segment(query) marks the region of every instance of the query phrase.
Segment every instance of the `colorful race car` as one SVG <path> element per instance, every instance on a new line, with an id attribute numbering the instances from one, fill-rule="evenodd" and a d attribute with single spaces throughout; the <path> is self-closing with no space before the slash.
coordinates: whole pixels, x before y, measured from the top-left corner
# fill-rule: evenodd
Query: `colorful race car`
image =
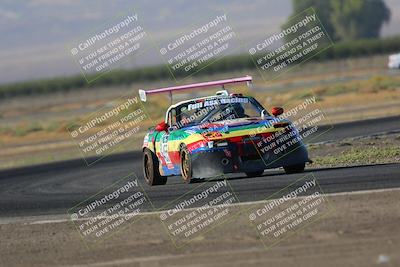
<path id="1" fill-rule="evenodd" d="M 225 89 L 211 96 L 183 101 L 170 106 L 165 115 L 165 120 L 149 130 L 144 138 L 143 147 L 143 171 L 146 182 L 150 185 L 157 185 L 166 184 L 168 176 L 181 175 L 184 181 L 188 183 L 197 178 L 204 178 L 215 177 L 222 174 L 243 172 L 249 177 L 261 175 L 265 169 L 283 167 L 286 173 L 302 172 L 305 167 L 305 162 L 309 162 L 308 153 L 297 132 L 289 120 L 278 118 L 283 112 L 282 108 L 273 108 L 270 115 L 255 98 L 238 94 L 229 94 Z M 147 91 L 139 90 L 141 101 L 146 101 L 147 95 L 168 92 L 171 96 L 173 91 L 219 86 L 236 83 L 249 83 L 253 80 L 251 76 L 246 77 L 156 89 Z"/>

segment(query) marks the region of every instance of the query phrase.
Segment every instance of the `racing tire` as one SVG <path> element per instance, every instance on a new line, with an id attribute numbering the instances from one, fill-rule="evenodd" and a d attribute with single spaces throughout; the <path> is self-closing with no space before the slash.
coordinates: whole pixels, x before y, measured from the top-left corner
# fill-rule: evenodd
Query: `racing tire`
<path id="1" fill-rule="evenodd" d="M 264 172 L 264 170 L 260 170 L 260 171 L 249 172 L 245 172 L 246 176 L 249 177 L 256 177 L 262 175 Z"/>
<path id="2" fill-rule="evenodd" d="M 194 180 L 192 178 L 193 174 L 191 156 L 189 150 L 185 147 L 187 146 L 182 146 L 180 153 L 180 160 L 181 174 L 182 178 L 185 183 L 190 183 Z"/>
<path id="3" fill-rule="evenodd" d="M 158 159 L 154 153 L 150 150 L 149 149 L 145 149 L 143 155 L 143 172 L 144 178 L 147 184 L 151 186 L 158 185 L 165 185 L 167 182 L 167 176 L 162 176 L 159 172 L 159 163 Z"/>
<path id="4" fill-rule="evenodd" d="M 305 163 L 302 163 L 298 164 L 289 166 L 285 166 L 283 167 L 286 173 L 286 174 L 290 174 L 299 173 L 303 172 L 305 168 Z"/>

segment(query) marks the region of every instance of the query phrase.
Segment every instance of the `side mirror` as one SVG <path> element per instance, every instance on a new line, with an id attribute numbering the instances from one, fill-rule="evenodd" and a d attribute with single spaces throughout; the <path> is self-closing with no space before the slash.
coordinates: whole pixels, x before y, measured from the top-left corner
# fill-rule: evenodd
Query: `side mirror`
<path id="1" fill-rule="evenodd" d="M 167 131 L 169 126 L 168 125 L 168 124 L 163 121 L 161 122 L 160 123 L 156 125 L 155 130 L 158 132 Z"/>
<path id="2" fill-rule="evenodd" d="M 272 115 L 276 117 L 277 116 L 281 115 L 284 111 L 282 107 L 273 107 L 271 110 Z"/>

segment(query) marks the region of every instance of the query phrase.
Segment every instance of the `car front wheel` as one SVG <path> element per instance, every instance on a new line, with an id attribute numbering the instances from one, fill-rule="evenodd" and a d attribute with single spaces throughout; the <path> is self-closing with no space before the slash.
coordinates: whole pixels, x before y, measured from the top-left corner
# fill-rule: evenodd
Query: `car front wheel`
<path id="1" fill-rule="evenodd" d="M 192 165 L 190 152 L 188 150 L 185 146 L 183 146 L 180 153 L 181 170 L 181 174 L 183 179 L 185 183 L 190 183 L 192 180 Z"/>
<path id="2" fill-rule="evenodd" d="M 143 156 L 143 170 L 144 178 L 147 184 L 151 186 L 156 185 L 165 185 L 167 181 L 167 176 L 162 176 L 159 172 L 159 162 L 157 158 L 154 153 L 150 150 L 145 148 Z"/>

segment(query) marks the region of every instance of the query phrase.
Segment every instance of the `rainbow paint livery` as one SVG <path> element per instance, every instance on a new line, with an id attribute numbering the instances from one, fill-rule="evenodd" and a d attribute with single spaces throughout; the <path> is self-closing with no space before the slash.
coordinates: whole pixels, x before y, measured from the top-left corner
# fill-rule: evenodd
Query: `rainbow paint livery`
<path id="1" fill-rule="evenodd" d="M 287 173 L 300 172 L 304 170 L 305 163 L 309 161 L 307 151 L 300 138 L 297 131 L 287 119 L 279 119 L 279 115 L 283 112 L 283 108 L 273 108 L 271 116 L 255 98 L 244 96 L 240 94 L 230 94 L 225 90 L 216 92 L 217 95 L 183 101 L 173 105 L 166 112 L 165 120 L 149 130 L 145 136 L 143 144 L 143 170 L 146 182 L 150 185 L 166 184 L 168 176 L 181 175 L 185 182 L 189 182 L 196 178 L 214 177 L 221 174 L 242 172 L 251 177 L 261 175 L 265 169 L 283 167 Z M 157 89 L 140 93 L 142 101 L 146 101 L 146 95 L 155 91 L 159 93 L 187 89 L 252 81 L 250 76 L 240 78 L 195 84 L 185 86 Z"/>

